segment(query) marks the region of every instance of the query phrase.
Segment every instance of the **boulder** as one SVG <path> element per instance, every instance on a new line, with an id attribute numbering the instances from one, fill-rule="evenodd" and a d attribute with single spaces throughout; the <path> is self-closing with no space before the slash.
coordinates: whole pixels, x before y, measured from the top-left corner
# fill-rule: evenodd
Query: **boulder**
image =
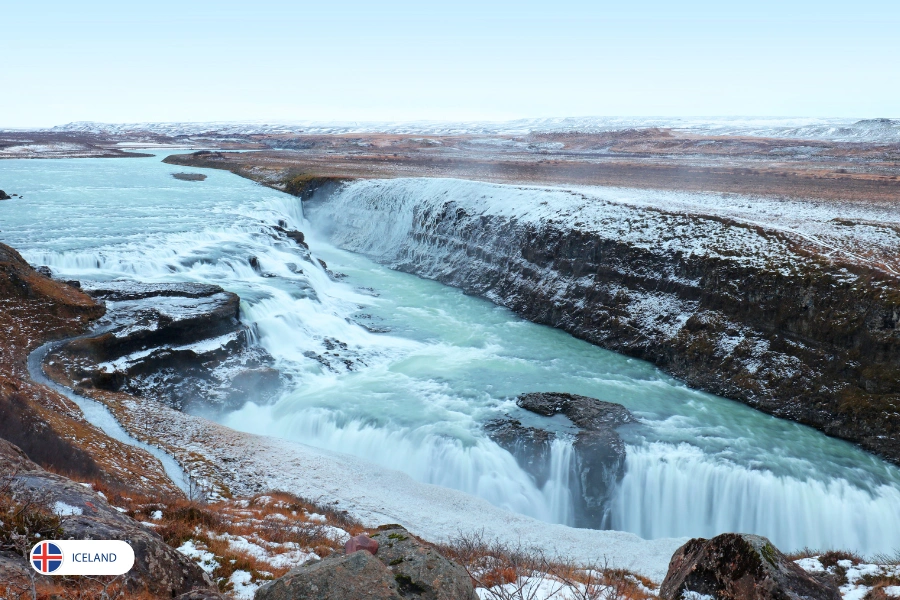
<path id="1" fill-rule="evenodd" d="M 841 600 L 841 594 L 836 586 L 814 578 L 785 556 L 766 538 L 747 534 L 723 534 L 711 539 L 694 538 L 677 550 L 671 559 L 668 572 L 660 588 L 660 598 L 664 600 L 681 600 L 689 595 L 709 596 L 717 600 Z"/>
<path id="2" fill-rule="evenodd" d="M 13 590 L 20 593 L 30 588 L 31 584 L 31 577 L 35 576 L 36 583 L 46 584 L 52 581 L 51 577 L 37 575 L 22 556 L 14 552 L 0 550 L 0 598 L 25 598 L 29 596 L 21 595 L 3 594 Z"/>
<path id="3" fill-rule="evenodd" d="M 345 553 L 350 554 L 360 550 L 364 550 L 374 555 L 377 553 L 379 545 L 378 542 L 364 534 L 360 534 L 349 539 L 344 545 Z"/>
<path id="4" fill-rule="evenodd" d="M 307 250 L 310 248 L 305 241 L 305 236 L 301 231 L 287 229 L 287 223 L 280 220 L 277 226 L 272 227 L 276 232 L 295 242 L 299 246 Z"/>
<path id="5" fill-rule="evenodd" d="M 0 200 L 7 200 L 11 199 L 11 198 L 7 193 L 2 190 L 0 190 Z"/>
<path id="6" fill-rule="evenodd" d="M 433 547 L 420 541 L 399 525 L 382 526 L 371 538 L 359 536 L 377 544 L 377 555 L 363 549 L 344 555 L 333 555 L 320 561 L 310 561 L 294 569 L 284 576 L 260 588 L 256 593 L 255 600 L 319 600 L 348 599 L 397 600 L 401 598 L 417 598 L 423 600 L 477 600 L 469 575 L 463 567 L 441 556 Z"/>
<path id="7" fill-rule="evenodd" d="M 188 181 L 203 181 L 207 179 L 207 175 L 203 174 L 191 173 L 172 173 L 172 177 L 179 180 Z"/>
<path id="8" fill-rule="evenodd" d="M 574 434 L 573 449 L 575 454 L 572 478 L 575 488 L 574 524 L 578 527 L 597 528 L 608 528 L 609 502 L 611 493 L 624 474 L 626 448 L 616 428 L 636 421 L 633 415 L 623 406 L 584 396 L 564 393 L 544 392 L 521 394 L 516 402 L 519 407 L 547 418 L 562 413 L 579 430 Z M 521 426 L 518 421 L 510 421 L 504 428 L 490 423 L 487 428 L 490 436 L 515 456 L 522 467 L 534 476 L 538 485 L 543 485 L 549 473 L 550 465 L 550 443 L 556 435 L 539 429 Z M 509 443 L 517 435 L 518 441 Z"/>
<path id="9" fill-rule="evenodd" d="M 433 600 L 477 600 L 470 577 L 462 566 L 442 556 L 431 546 L 417 539 L 399 525 L 381 526 L 378 532 L 372 536 L 379 546 L 377 558 L 390 568 L 402 596 Z"/>
<path id="10" fill-rule="evenodd" d="M 368 552 L 362 550 L 348 555 L 334 555 L 319 561 L 310 561 L 292 570 L 287 574 L 263 586 L 256 591 L 255 600 L 334 600 L 338 599 L 371 600 L 401 600 L 398 585 L 390 569 L 382 562 Z"/>
<path id="11" fill-rule="evenodd" d="M 41 506 L 61 516 L 62 539 L 100 539 L 123 540 L 131 545 L 135 553 L 134 567 L 125 575 L 124 582 L 128 589 L 135 593 L 145 592 L 155 595 L 170 598 L 197 588 L 210 588 L 212 583 L 207 574 L 186 557 L 166 544 L 159 535 L 110 506 L 103 497 L 90 489 L 65 477 L 47 472 L 28 460 L 18 448 L 4 442 L 0 446 L 0 473 L 9 473 L 10 490 L 14 500 L 21 502 L 26 500 Z M 27 562 L 24 558 L 4 555 L 3 562 L 21 561 L 27 570 Z"/>
<path id="12" fill-rule="evenodd" d="M 558 414 L 563 414 L 567 417 L 578 427 L 587 431 L 595 431 L 608 428 L 613 428 L 636 421 L 630 411 L 621 405 L 583 396 L 565 393 L 542 392 L 519 395 L 516 402 L 519 407 L 544 416 L 552 416 Z"/>

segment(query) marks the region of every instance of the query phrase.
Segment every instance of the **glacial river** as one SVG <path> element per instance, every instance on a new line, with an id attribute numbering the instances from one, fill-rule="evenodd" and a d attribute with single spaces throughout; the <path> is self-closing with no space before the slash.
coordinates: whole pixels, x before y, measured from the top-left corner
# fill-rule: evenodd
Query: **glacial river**
<path id="1" fill-rule="evenodd" d="M 523 321 L 510 312 L 437 283 L 387 269 L 358 254 L 339 249 L 305 220 L 298 200 L 225 172 L 209 171 L 206 182 L 173 180 L 170 173 L 186 170 L 159 163 L 160 157 L 139 159 L 0 160 L 0 188 L 25 197 L 0 203 L 0 240 L 18 249 L 33 265 L 46 265 L 65 278 L 100 279 L 129 278 L 148 282 L 193 281 L 217 284 L 242 296 L 242 316 L 289 381 L 278 401 L 262 406 L 251 403 L 218 419 L 232 428 L 286 438 L 355 455 L 407 473 L 420 480 L 478 495 L 497 505 L 550 522 L 571 523 L 573 503 L 568 483 L 571 446 L 563 441 L 553 445 L 554 476 L 542 487 L 482 431 L 484 422 L 508 414 L 535 426 L 540 420 L 514 406 L 515 395 L 533 391 L 568 391 L 624 404 L 641 422 L 620 431 L 627 444 L 626 474 L 614 493 L 608 525 L 646 537 L 711 536 L 726 530 L 768 535 L 781 548 L 849 548 L 868 554 L 900 548 L 900 470 L 852 446 L 796 424 L 766 416 L 740 404 L 688 388 L 646 363 L 606 351 L 553 329 Z M 264 228 L 281 220 L 306 233 L 313 255 L 346 277 L 333 280 L 320 266 L 299 261 L 297 248 L 275 241 Z M 250 255 L 258 258 L 260 272 L 249 266 Z"/>

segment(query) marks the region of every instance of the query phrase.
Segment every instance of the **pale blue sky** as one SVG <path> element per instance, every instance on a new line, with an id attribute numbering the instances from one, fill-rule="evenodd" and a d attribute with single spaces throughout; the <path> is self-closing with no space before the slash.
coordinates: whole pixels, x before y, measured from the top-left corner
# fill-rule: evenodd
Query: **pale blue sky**
<path id="1" fill-rule="evenodd" d="M 522 1 L 384 2 L 332 1 L 327 3 L 217 0 L 78 2 L 0 0 L 0 127 L 46 126 L 77 120 L 115 122 L 192 120 L 331 120 L 506 119 L 524 117 L 608 115 L 648 116 L 755 115 L 866 117 L 900 117 L 900 1 L 750 1 L 740 2 L 631 0 L 627 2 Z"/>

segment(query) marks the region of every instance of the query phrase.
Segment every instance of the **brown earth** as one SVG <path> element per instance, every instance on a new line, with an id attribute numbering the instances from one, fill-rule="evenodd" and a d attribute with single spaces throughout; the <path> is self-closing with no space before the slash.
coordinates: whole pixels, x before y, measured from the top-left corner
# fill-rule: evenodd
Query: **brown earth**
<path id="1" fill-rule="evenodd" d="M 291 173 L 355 178 L 446 177 L 506 183 L 615 186 L 686 191 L 704 191 L 864 202 L 895 202 L 900 200 L 900 145 L 737 137 L 688 136 L 665 130 L 650 129 L 594 134 L 533 134 L 521 137 L 485 136 L 412 136 L 395 134 L 248 136 L 248 143 L 279 148 L 249 153 L 209 153 L 197 156 L 176 156 L 165 159 L 168 163 L 226 169 L 266 183 L 281 180 Z"/>

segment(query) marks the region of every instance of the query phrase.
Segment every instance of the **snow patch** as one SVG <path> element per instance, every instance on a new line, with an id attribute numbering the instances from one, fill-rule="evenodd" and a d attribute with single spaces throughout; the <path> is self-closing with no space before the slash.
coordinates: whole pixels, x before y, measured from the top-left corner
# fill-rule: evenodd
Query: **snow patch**
<path id="1" fill-rule="evenodd" d="M 52 508 L 53 512 L 59 516 L 74 516 L 83 514 L 83 510 L 79 507 L 73 506 L 61 501 L 56 501 Z"/>

